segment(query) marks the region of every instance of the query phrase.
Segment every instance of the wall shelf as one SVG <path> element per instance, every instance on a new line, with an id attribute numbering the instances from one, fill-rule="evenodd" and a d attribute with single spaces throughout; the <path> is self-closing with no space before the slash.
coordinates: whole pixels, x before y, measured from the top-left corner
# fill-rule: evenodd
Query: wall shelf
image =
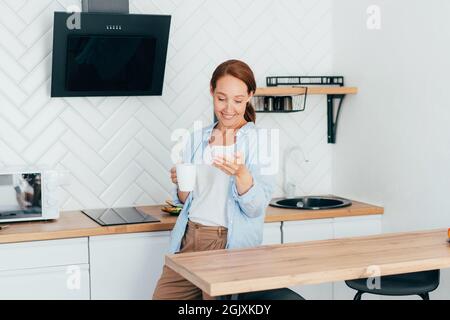
<path id="1" fill-rule="evenodd" d="M 278 96 L 297 95 L 301 95 L 305 94 L 306 90 L 304 87 L 262 87 L 256 89 L 254 96 Z M 329 86 L 325 87 L 307 87 L 307 95 L 320 95 L 324 94 L 328 95 L 355 94 L 359 91 L 356 87 L 336 87 Z"/>
<path id="2" fill-rule="evenodd" d="M 343 86 L 343 78 L 342 83 L 337 86 L 322 85 L 318 86 L 309 86 L 305 87 L 305 85 L 299 86 L 286 86 L 282 87 L 278 86 L 262 87 L 256 89 L 254 96 L 256 97 L 279 96 L 291 96 L 308 95 L 327 95 L 327 129 L 328 143 L 336 143 L 336 134 L 338 119 L 344 97 L 348 94 L 355 94 L 359 91 L 357 87 L 347 87 Z M 282 113 L 303 111 L 303 109 L 299 110 L 276 110 L 272 111 L 262 110 L 256 110 L 256 112 L 267 113 Z M 335 116 L 335 105 L 337 105 L 337 110 Z M 299 77 L 300 81 L 304 80 Z"/>
<path id="3" fill-rule="evenodd" d="M 271 111 L 263 110 L 255 110 L 255 112 L 260 113 L 284 113 L 299 112 L 303 110 L 275 110 Z"/>

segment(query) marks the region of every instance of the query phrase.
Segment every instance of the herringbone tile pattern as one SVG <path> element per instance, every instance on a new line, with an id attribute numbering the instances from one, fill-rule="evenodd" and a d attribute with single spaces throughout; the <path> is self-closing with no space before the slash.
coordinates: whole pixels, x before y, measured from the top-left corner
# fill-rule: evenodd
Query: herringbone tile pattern
<path id="1" fill-rule="evenodd" d="M 73 4 L 81 5 L 78 0 L 0 0 L 0 166 L 43 165 L 70 172 L 70 184 L 61 188 L 61 205 L 63 210 L 96 207 L 162 203 L 167 197 L 171 186 L 168 173 L 170 167 L 171 131 L 180 127 L 191 128 L 193 121 L 202 120 L 206 125 L 212 121 L 212 106 L 208 91 L 209 79 L 216 65 L 229 58 L 242 59 L 251 65 L 257 77 L 258 85 L 264 86 L 266 75 L 306 75 L 328 74 L 331 69 L 331 0 L 131 0 L 132 13 L 160 13 L 173 15 L 163 97 L 50 98 L 53 11 L 61 11 Z M 257 124 L 263 127 L 280 129 L 280 151 L 295 145 L 302 146 L 310 162 L 304 164 L 301 152 L 291 158 L 290 174 L 298 183 L 298 194 L 329 193 L 331 186 L 331 146 L 326 143 L 326 110 L 324 97 L 309 97 L 306 111 L 292 114 L 258 114 Z M 282 173 L 280 171 L 276 195 L 282 195 Z"/>

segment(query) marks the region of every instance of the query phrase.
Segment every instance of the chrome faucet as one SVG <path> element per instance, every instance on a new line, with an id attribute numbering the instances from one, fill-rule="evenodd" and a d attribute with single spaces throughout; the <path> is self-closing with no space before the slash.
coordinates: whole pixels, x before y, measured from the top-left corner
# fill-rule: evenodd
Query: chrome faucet
<path id="1" fill-rule="evenodd" d="M 302 154 L 304 161 L 305 162 L 309 162 L 303 150 L 300 146 L 295 146 L 288 149 L 287 149 L 285 153 L 284 165 L 284 169 L 283 190 L 287 198 L 289 198 L 294 197 L 296 192 L 297 184 L 287 179 L 289 179 L 288 171 L 288 167 L 289 159 L 294 151 L 300 151 Z"/>

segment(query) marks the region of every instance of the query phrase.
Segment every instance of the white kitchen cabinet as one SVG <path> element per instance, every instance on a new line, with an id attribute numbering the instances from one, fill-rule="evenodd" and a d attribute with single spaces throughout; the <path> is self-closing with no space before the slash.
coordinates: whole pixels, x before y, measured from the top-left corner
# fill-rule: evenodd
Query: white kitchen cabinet
<path id="1" fill-rule="evenodd" d="M 12 243 L 0 244 L 0 272 L 10 270 L 48 267 L 49 266 L 55 266 L 81 264 L 88 264 L 88 241 L 85 236 L 84 238 L 60 239 L 56 240 L 36 241 Z"/>
<path id="2" fill-rule="evenodd" d="M 381 220 L 382 216 L 380 215 L 372 215 L 368 216 L 347 217 L 341 218 L 334 218 L 333 227 L 334 238 L 339 239 L 337 238 L 354 237 L 381 234 L 382 230 Z M 333 298 L 336 300 L 351 300 L 356 295 L 356 291 L 350 288 L 343 282 L 333 282 Z M 377 295 L 365 294 L 362 299 L 379 300 L 380 296 Z"/>
<path id="3" fill-rule="evenodd" d="M 68 239 L 1 244 L 0 249 L 0 299 L 90 299 L 88 253 L 88 243 L 87 238 Z"/>
<path id="4" fill-rule="evenodd" d="M 309 241 L 331 239 L 333 238 L 333 219 L 317 219 L 319 220 L 299 221 L 287 221 L 283 223 L 283 233 L 284 243 L 302 242 Z M 308 300 L 331 300 L 333 291 L 332 288 L 332 283 L 321 283 L 323 284 L 304 285 L 289 287 L 298 293 Z"/>
<path id="5" fill-rule="evenodd" d="M 380 234 L 381 232 L 381 215 L 370 215 L 368 216 L 358 216 L 352 217 L 334 218 L 333 224 L 334 228 L 334 237 L 335 239 L 339 238 L 350 237 L 364 236 Z"/>
<path id="6" fill-rule="evenodd" d="M 15 299 L 25 300 L 29 299 L 36 300 L 44 300 L 48 299 L 55 300 L 86 300 L 90 299 L 89 286 L 89 264 L 77 265 L 39 268 L 15 270 L 0 272 L 0 300 Z"/>
<path id="7" fill-rule="evenodd" d="M 91 281 L 91 299 L 151 299 L 154 289 L 159 278 L 164 264 L 164 258 L 169 248 L 170 234 L 169 230 L 162 232 L 151 232 L 101 236 L 89 237 Z"/>
<path id="8" fill-rule="evenodd" d="M 274 223 L 266 223 L 264 224 L 263 237 L 263 245 L 281 244 L 281 222 L 276 222 Z"/>

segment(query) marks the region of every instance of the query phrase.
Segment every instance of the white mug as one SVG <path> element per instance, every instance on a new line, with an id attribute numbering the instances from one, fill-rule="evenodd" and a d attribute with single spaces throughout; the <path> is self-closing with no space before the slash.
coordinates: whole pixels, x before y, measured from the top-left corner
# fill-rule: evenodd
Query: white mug
<path id="1" fill-rule="evenodd" d="M 178 185 L 180 191 L 186 192 L 193 191 L 195 185 L 196 177 L 196 168 L 195 164 L 185 163 L 180 163 L 176 165 L 176 169 Z"/>

